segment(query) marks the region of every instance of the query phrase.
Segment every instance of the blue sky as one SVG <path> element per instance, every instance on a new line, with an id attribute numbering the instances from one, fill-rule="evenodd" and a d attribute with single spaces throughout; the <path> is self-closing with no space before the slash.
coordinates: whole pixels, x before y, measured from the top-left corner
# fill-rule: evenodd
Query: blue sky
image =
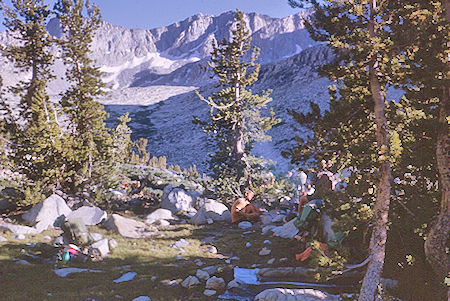
<path id="1" fill-rule="evenodd" d="M 274 17 L 284 17 L 296 13 L 299 9 L 293 9 L 287 4 L 288 0 L 91 0 L 92 3 L 96 3 L 100 8 L 104 20 L 114 24 L 130 28 L 143 28 L 148 29 L 156 27 L 165 26 L 185 19 L 190 16 L 200 12 L 206 14 L 218 15 L 226 11 L 239 9 L 245 12 L 255 12 L 268 15 Z M 0 24 L 0 30 L 4 30 L 4 26 Z M 54 0 L 50 0 L 45 3 L 54 3 Z M 2 23 L 4 19 L 0 16 Z"/>

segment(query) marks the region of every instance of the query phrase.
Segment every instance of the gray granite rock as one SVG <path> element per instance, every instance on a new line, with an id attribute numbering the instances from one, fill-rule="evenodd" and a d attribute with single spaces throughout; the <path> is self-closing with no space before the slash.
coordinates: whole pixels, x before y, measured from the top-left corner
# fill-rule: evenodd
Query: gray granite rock
<path id="1" fill-rule="evenodd" d="M 225 282 L 223 278 L 219 278 L 215 276 L 213 276 L 207 280 L 205 288 L 207 289 L 218 290 L 225 288 Z"/>
<path id="2" fill-rule="evenodd" d="M 254 225 L 251 222 L 247 221 L 242 221 L 244 222 L 240 222 L 238 225 L 239 228 L 244 230 L 247 229 L 251 228 Z"/>
<path id="3" fill-rule="evenodd" d="M 210 297 L 211 296 L 215 295 L 217 293 L 216 290 L 213 290 L 207 289 L 202 293 L 205 295 Z"/>
<path id="4" fill-rule="evenodd" d="M 146 216 L 145 221 L 145 223 L 150 224 L 152 224 L 160 220 L 174 220 L 178 219 L 177 217 L 173 215 L 171 211 L 167 209 L 159 208 Z"/>
<path id="5" fill-rule="evenodd" d="M 196 277 L 197 277 L 202 280 L 206 280 L 210 278 L 210 277 L 209 273 L 203 270 L 198 269 L 196 273 Z"/>
<path id="6" fill-rule="evenodd" d="M 158 229 L 152 228 L 145 224 L 145 223 L 124 217 L 117 214 L 113 214 L 104 224 L 106 229 L 115 231 L 121 235 L 128 238 L 144 238 L 151 237 L 155 235 Z"/>
<path id="7" fill-rule="evenodd" d="M 200 282 L 198 278 L 194 276 L 188 276 L 181 284 L 182 287 L 190 289 L 191 288 L 200 284 Z"/>
<path id="8" fill-rule="evenodd" d="M 102 257 L 106 257 L 109 253 L 110 251 L 108 241 L 108 239 L 103 239 L 99 241 L 98 241 L 91 245 L 93 247 L 91 248 L 97 249 Z"/>
<path id="9" fill-rule="evenodd" d="M 321 291 L 312 289 L 293 289 L 277 288 L 265 290 L 259 294 L 255 297 L 255 301 L 283 301 L 287 300 L 298 301 L 335 301 L 339 300 L 339 296 L 331 295 Z"/>
<path id="10" fill-rule="evenodd" d="M 107 218 L 107 213 L 99 208 L 97 207 L 85 206 L 83 206 L 70 213 L 66 218 L 68 220 L 77 219 L 81 219 L 85 225 L 96 225 L 100 223 Z"/>
<path id="11" fill-rule="evenodd" d="M 72 212 L 72 211 L 67 205 L 65 200 L 59 196 L 54 194 L 48 198 L 34 206 L 34 207 L 24 214 L 21 217 L 31 225 L 35 226 L 38 232 L 41 232 L 45 230 L 50 226 L 59 226 L 58 223 L 60 222 Z"/>
<path id="12" fill-rule="evenodd" d="M 25 226 L 12 224 L 3 222 L 0 222 L 0 229 L 5 230 L 7 230 L 15 234 L 37 234 L 38 232 L 37 228 Z"/>
<path id="13" fill-rule="evenodd" d="M 199 211 L 203 211 L 205 215 L 206 219 L 211 219 L 214 221 L 231 221 L 231 214 L 229 209 L 223 204 L 211 199 L 207 199 L 203 201 L 202 200 L 201 205 Z"/>
<path id="14" fill-rule="evenodd" d="M 186 191 L 181 188 L 173 188 L 170 184 L 164 188 L 161 204 L 161 208 L 170 210 L 173 214 L 180 213 L 180 212 L 195 215 L 196 212 L 195 205 L 200 194 L 198 192 L 190 191 Z"/>

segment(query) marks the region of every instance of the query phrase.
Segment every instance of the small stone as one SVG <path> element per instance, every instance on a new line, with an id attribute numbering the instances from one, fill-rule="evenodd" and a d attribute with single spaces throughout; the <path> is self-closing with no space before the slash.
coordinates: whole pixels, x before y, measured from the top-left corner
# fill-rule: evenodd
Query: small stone
<path id="1" fill-rule="evenodd" d="M 196 273 L 196 275 L 198 278 L 202 280 L 206 280 L 210 278 L 210 276 L 208 272 L 203 270 L 198 269 Z"/>
<path id="2" fill-rule="evenodd" d="M 279 261 L 281 262 L 285 262 L 289 259 L 285 258 L 280 258 Z"/>
<path id="3" fill-rule="evenodd" d="M 151 278 L 151 282 L 152 280 L 153 282 L 157 280 L 159 278 L 156 276 L 152 276 Z"/>
<path id="4" fill-rule="evenodd" d="M 229 282 L 227 286 L 228 290 L 229 289 L 240 287 L 240 284 L 235 280 L 233 280 Z"/>
<path id="5" fill-rule="evenodd" d="M 44 236 L 42 240 L 44 241 L 42 242 L 47 242 L 47 243 L 51 241 L 52 239 L 52 237 L 48 235 L 47 235 L 45 236 Z"/>
<path id="6" fill-rule="evenodd" d="M 96 242 L 101 240 L 103 239 L 103 235 L 102 235 L 98 233 L 91 233 L 91 235 L 92 239 Z"/>
<path id="7" fill-rule="evenodd" d="M 240 258 L 236 256 L 235 256 L 230 259 L 232 260 L 240 260 Z"/>
<path id="8" fill-rule="evenodd" d="M 140 296 L 138 297 L 133 299 L 132 301 L 151 301 L 151 298 L 147 296 Z"/>
<path id="9" fill-rule="evenodd" d="M 97 249 L 102 257 L 106 257 L 110 250 L 109 249 L 108 239 L 103 239 L 99 241 L 93 244 L 92 243 L 92 248 Z"/>
<path id="10" fill-rule="evenodd" d="M 212 296 L 216 294 L 216 291 L 214 290 L 207 289 L 202 293 L 207 296 Z"/>
<path id="11" fill-rule="evenodd" d="M 213 275 L 217 273 L 218 273 L 218 268 L 215 266 L 209 266 L 202 269 L 202 270 L 207 272 L 209 275 Z"/>
<path id="12" fill-rule="evenodd" d="M 180 260 L 184 258 L 183 257 L 181 254 L 177 254 L 175 257 L 176 260 Z"/>
<path id="13" fill-rule="evenodd" d="M 200 282 L 198 278 L 194 276 L 188 276 L 181 284 L 182 287 L 190 289 L 191 288 L 199 284 L 200 284 Z"/>
<path id="14" fill-rule="evenodd" d="M 5 242 L 9 240 L 5 238 L 6 237 L 0 236 L 0 242 Z"/>
<path id="15" fill-rule="evenodd" d="M 110 239 L 109 242 L 109 248 L 112 249 L 117 248 L 118 246 L 118 242 L 114 239 Z"/>
<path id="16" fill-rule="evenodd" d="M 214 223 L 213 219 L 209 218 L 206 219 L 206 220 L 208 224 L 213 224 Z"/>
<path id="17" fill-rule="evenodd" d="M 232 263 L 231 262 L 231 261 L 232 260 L 228 259 L 224 261 L 228 264 Z"/>
<path id="18" fill-rule="evenodd" d="M 267 234 L 274 229 L 277 228 L 276 226 L 272 225 L 266 225 L 268 226 L 264 226 L 262 229 L 262 235 L 266 235 Z"/>
<path id="19" fill-rule="evenodd" d="M 270 264 L 273 264 L 274 263 L 276 259 L 274 258 L 273 258 L 267 261 L 269 262 L 266 263 Z"/>
<path id="20" fill-rule="evenodd" d="M 210 246 L 206 251 L 213 254 L 217 254 L 218 252 L 216 247 L 214 246 Z"/>
<path id="21" fill-rule="evenodd" d="M 247 242 L 245 246 L 248 248 L 252 246 L 253 245 L 249 242 Z"/>
<path id="22" fill-rule="evenodd" d="M 190 245 L 190 243 L 184 239 L 181 239 L 179 240 L 173 244 L 170 245 L 171 248 L 181 249 L 182 248 Z"/>
<path id="23" fill-rule="evenodd" d="M 24 234 L 16 234 L 18 235 L 14 235 L 13 238 L 17 240 L 22 240 L 26 238 Z"/>
<path id="24" fill-rule="evenodd" d="M 261 216 L 261 221 L 263 225 L 267 225 L 272 223 L 272 217 L 269 215 L 265 215 L 267 214 Z"/>
<path id="25" fill-rule="evenodd" d="M 197 260 L 194 260 L 194 263 L 198 266 L 200 267 L 201 266 L 205 264 L 204 262 L 199 259 L 195 259 Z"/>
<path id="26" fill-rule="evenodd" d="M 179 285 L 178 281 L 176 280 L 162 280 L 161 282 L 164 286 L 169 287 L 174 287 Z"/>
<path id="27" fill-rule="evenodd" d="M 266 240 L 262 243 L 269 245 L 273 244 L 272 243 L 270 240 Z"/>
<path id="28" fill-rule="evenodd" d="M 251 222 L 245 221 L 241 222 L 238 225 L 239 228 L 244 230 L 247 229 L 251 228 L 253 226 Z"/>
<path id="29" fill-rule="evenodd" d="M 271 252 L 271 250 L 266 248 L 265 246 L 259 253 L 260 256 L 266 256 L 270 254 Z"/>
<path id="30" fill-rule="evenodd" d="M 272 219 L 272 223 L 278 223 L 283 222 L 283 221 L 286 216 L 282 214 L 281 214 L 279 215 L 278 215 Z"/>
<path id="31" fill-rule="evenodd" d="M 211 289 L 218 290 L 223 289 L 225 286 L 225 282 L 223 278 L 219 278 L 214 276 L 207 280 L 205 288 L 207 289 Z"/>

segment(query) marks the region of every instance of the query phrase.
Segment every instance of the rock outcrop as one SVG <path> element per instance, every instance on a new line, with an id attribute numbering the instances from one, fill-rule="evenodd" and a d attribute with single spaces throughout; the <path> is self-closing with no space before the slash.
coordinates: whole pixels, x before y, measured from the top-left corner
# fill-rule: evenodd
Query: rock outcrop
<path id="1" fill-rule="evenodd" d="M 48 198 L 34 206 L 34 207 L 24 214 L 22 216 L 23 219 L 33 226 L 40 232 L 44 231 L 50 226 L 55 226 L 61 223 L 72 211 L 67 205 L 64 199 L 57 195 L 53 194 Z"/>

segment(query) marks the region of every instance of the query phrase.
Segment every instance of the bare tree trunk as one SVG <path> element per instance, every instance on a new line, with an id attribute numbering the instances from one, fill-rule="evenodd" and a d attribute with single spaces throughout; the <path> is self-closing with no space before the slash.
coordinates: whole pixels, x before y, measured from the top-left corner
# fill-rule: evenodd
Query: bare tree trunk
<path id="1" fill-rule="evenodd" d="M 391 186 L 390 182 L 391 176 L 391 167 L 389 161 L 382 159 L 380 170 L 380 180 L 377 186 L 376 204 L 374 210 L 372 234 L 370 244 L 370 251 L 368 267 L 364 277 L 358 301 L 370 301 L 375 300 L 378 286 L 382 274 L 385 257 L 385 248 L 387 239 L 388 219 Z M 369 69 L 370 85 L 374 106 L 376 125 L 376 136 L 378 149 L 388 152 L 389 133 L 387 126 L 387 120 L 385 114 L 385 101 L 377 74 L 377 62 L 375 57 L 372 57 Z M 369 24 L 369 31 L 372 38 L 376 37 L 375 22 L 376 0 L 371 0 L 371 21 Z M 383 154 L 387 157 L 388 153 Z"/>
<path id="2" fill-rule="evenodd" d="M 442 280 L 447 276 L 450 269 L 450 258 L 447 249 L 449 245 L 450 235 L 450 209 L 449 205 L 450 193 L 450 143 L 449 126 L 447 118 L 450 116 L 450 86 L 442 86 L 442 98 L 440 102 L 439 121 L 436 151 L 437 164 L 439 175 L 439 180 L 440 188 L 442 193 L 441 198 L 440 214 L 437 216 L 424 244 L 424 250 L 427 259 L 437 276 Z M 450 0 L 444 0 L 446 19 L 450 23 Z M 450 295 L 450 288 L 447 293 Z M 446 64 L 450 64 L 449 60 Z"/>

